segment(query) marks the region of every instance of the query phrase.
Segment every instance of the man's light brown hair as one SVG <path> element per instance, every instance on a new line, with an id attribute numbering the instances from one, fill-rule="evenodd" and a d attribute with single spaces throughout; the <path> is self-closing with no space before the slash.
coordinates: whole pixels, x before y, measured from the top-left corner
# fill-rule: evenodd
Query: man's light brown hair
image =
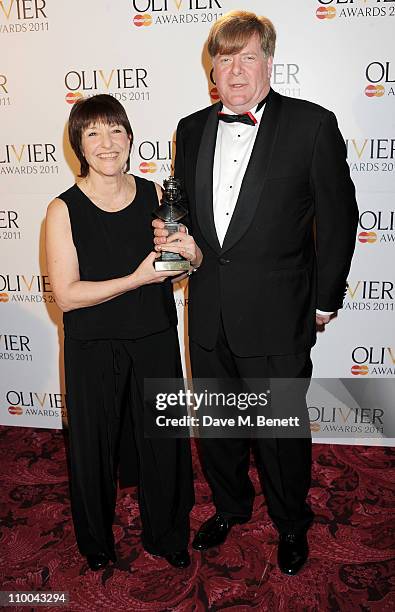
<path id="1" fill-rule="evenodd" d="M 217 20 L 211 28 L 208 39 L 208 52 L 213 59 L 217 54 L 226 55 L 230 55 L 238 53 L 245 47 L 252 35 L 257 34 L 265 57 L 270 57 L 274 56 L 276 37 L 276 31 L 271 21 L 267 18 L 263 16 L 258 16 L 251 12 L 235 10 L 227 13 Z"/>

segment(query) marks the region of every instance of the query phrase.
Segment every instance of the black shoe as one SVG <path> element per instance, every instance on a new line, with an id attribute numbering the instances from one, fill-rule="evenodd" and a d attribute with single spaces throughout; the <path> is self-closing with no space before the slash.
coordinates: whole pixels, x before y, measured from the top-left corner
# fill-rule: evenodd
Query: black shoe
<path id="1" fill-rule="evenodd" d="M 307 560 L 309 551 L 308 547 L 307 536 L 305 532 L 301 533 L 302 534 L 288 533 L 280 534 L 278 549 L 278 564 L 281 571 L 285 574 L 291 576 L 295 575 L 300 570 Z"/>
<path id="2" fill-rule="evenodd" d="M 193 541 L 192 546 L 195 550 L 206 550 L 224 543 L 232 527 L 236 524 L 241 524 L 247 522 L 247 520 L 240 519 L 226 518 L 222 515 L 217 513 L 204 523 L 202 524 Z"/>
<path id="3" fill-rule="evenodd" d="M 144 546 L 144 550 L 154 557 L 158 557 L 166 559 L 168 563 L 174 567 L 179 568 L 185 568 L 189 566 L 191 562 L 188 550 L 183 550 L 165 554 L 164 553 L 160 553 L 148 547 Z"/>
<path id="4" fill-rule="evenodd" d="M 86 557 L 89 567 L 92 571 L 98 571 L 105 568 L 108 564 L 110 559 L 109 558 L 105 553 L 95 553 L 97 554 L 92 554 L 86 555 Z"/>

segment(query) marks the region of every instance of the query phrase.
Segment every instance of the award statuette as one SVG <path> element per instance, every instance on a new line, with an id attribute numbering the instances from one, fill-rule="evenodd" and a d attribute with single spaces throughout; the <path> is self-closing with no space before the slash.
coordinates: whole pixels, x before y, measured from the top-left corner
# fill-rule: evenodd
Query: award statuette
<path id="1" fill-rule="evenodd" d="M 164 181 L 164 191 L 160 206 L 154 211 L 154 215 L 165 222 L 165 228 L 169 235 L 179 232 L 181 224 L 178 222 L 188 213 L 179 203 L 181 199 L 180 186 L 180 180 L 170 177 Z M 190 268 L 190 262 L 184 258 L 180 254 L 164 251 L 162 251 L 160 258 L 156 259 L 154 266 L 157 271 L 188 271 Z"/>

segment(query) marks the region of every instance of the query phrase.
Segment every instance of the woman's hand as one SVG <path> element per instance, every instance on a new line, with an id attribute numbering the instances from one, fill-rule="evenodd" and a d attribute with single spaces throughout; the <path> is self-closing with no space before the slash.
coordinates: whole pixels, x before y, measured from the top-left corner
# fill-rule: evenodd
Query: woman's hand
<path id="1" fill-rule="evenodd" d="M 159 253 L 163 251 L 178 253 L 188 261 L 190 262 L 191 266 L 197 268 L 201 265 L 203 258 L 202 252 L 194 240 L 192 236 L 187 233 L 187 229 L 181 224 L 180 231 L 169 236 L 163 221 L 159 219 L 155 219 L 152 223 L 154 230 L 154 236 L 155 250 Z"/>
<path id="2" fill-rule="evenodd" d="M 160 283 L 170 277 L 178 276 L 181 272 L 177 271 L 156 271 L 154 267 L 154 262 L 161 254 L 152 251 L 140 264 L 136 270 L 129 276 L 132 283 L 132 288 L 134 289 L 144 285 L 151 284 Z"/>

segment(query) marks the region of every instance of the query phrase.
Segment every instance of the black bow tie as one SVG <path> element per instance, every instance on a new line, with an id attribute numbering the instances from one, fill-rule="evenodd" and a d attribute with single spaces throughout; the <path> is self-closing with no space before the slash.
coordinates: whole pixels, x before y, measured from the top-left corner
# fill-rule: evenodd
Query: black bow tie
<path id="1" fill-rule="evenodd" d="M 253 126 L 256 125 L 257 121 L 251 112 L 246 113 L 242 114 L 237 114 L 235 115 L 218 112 L 218 118 L 223 121 L 227 123 L 233 123 L 238 122 Z"/>
<path id="2" fill-rule="evenodd" d="M 223 121 L 229 123 L 233 123 L 238 122 L 253 126 L 257 124 L 257 120 L 251 112 L 240 114 L 233 115 L 220 112 L 218 114 L 218 118 Z M 255 110 L 255 113 L 259 111 L 267 101 L 270 95 L 271 89 L 266 97 L 259 102 Z"/>

